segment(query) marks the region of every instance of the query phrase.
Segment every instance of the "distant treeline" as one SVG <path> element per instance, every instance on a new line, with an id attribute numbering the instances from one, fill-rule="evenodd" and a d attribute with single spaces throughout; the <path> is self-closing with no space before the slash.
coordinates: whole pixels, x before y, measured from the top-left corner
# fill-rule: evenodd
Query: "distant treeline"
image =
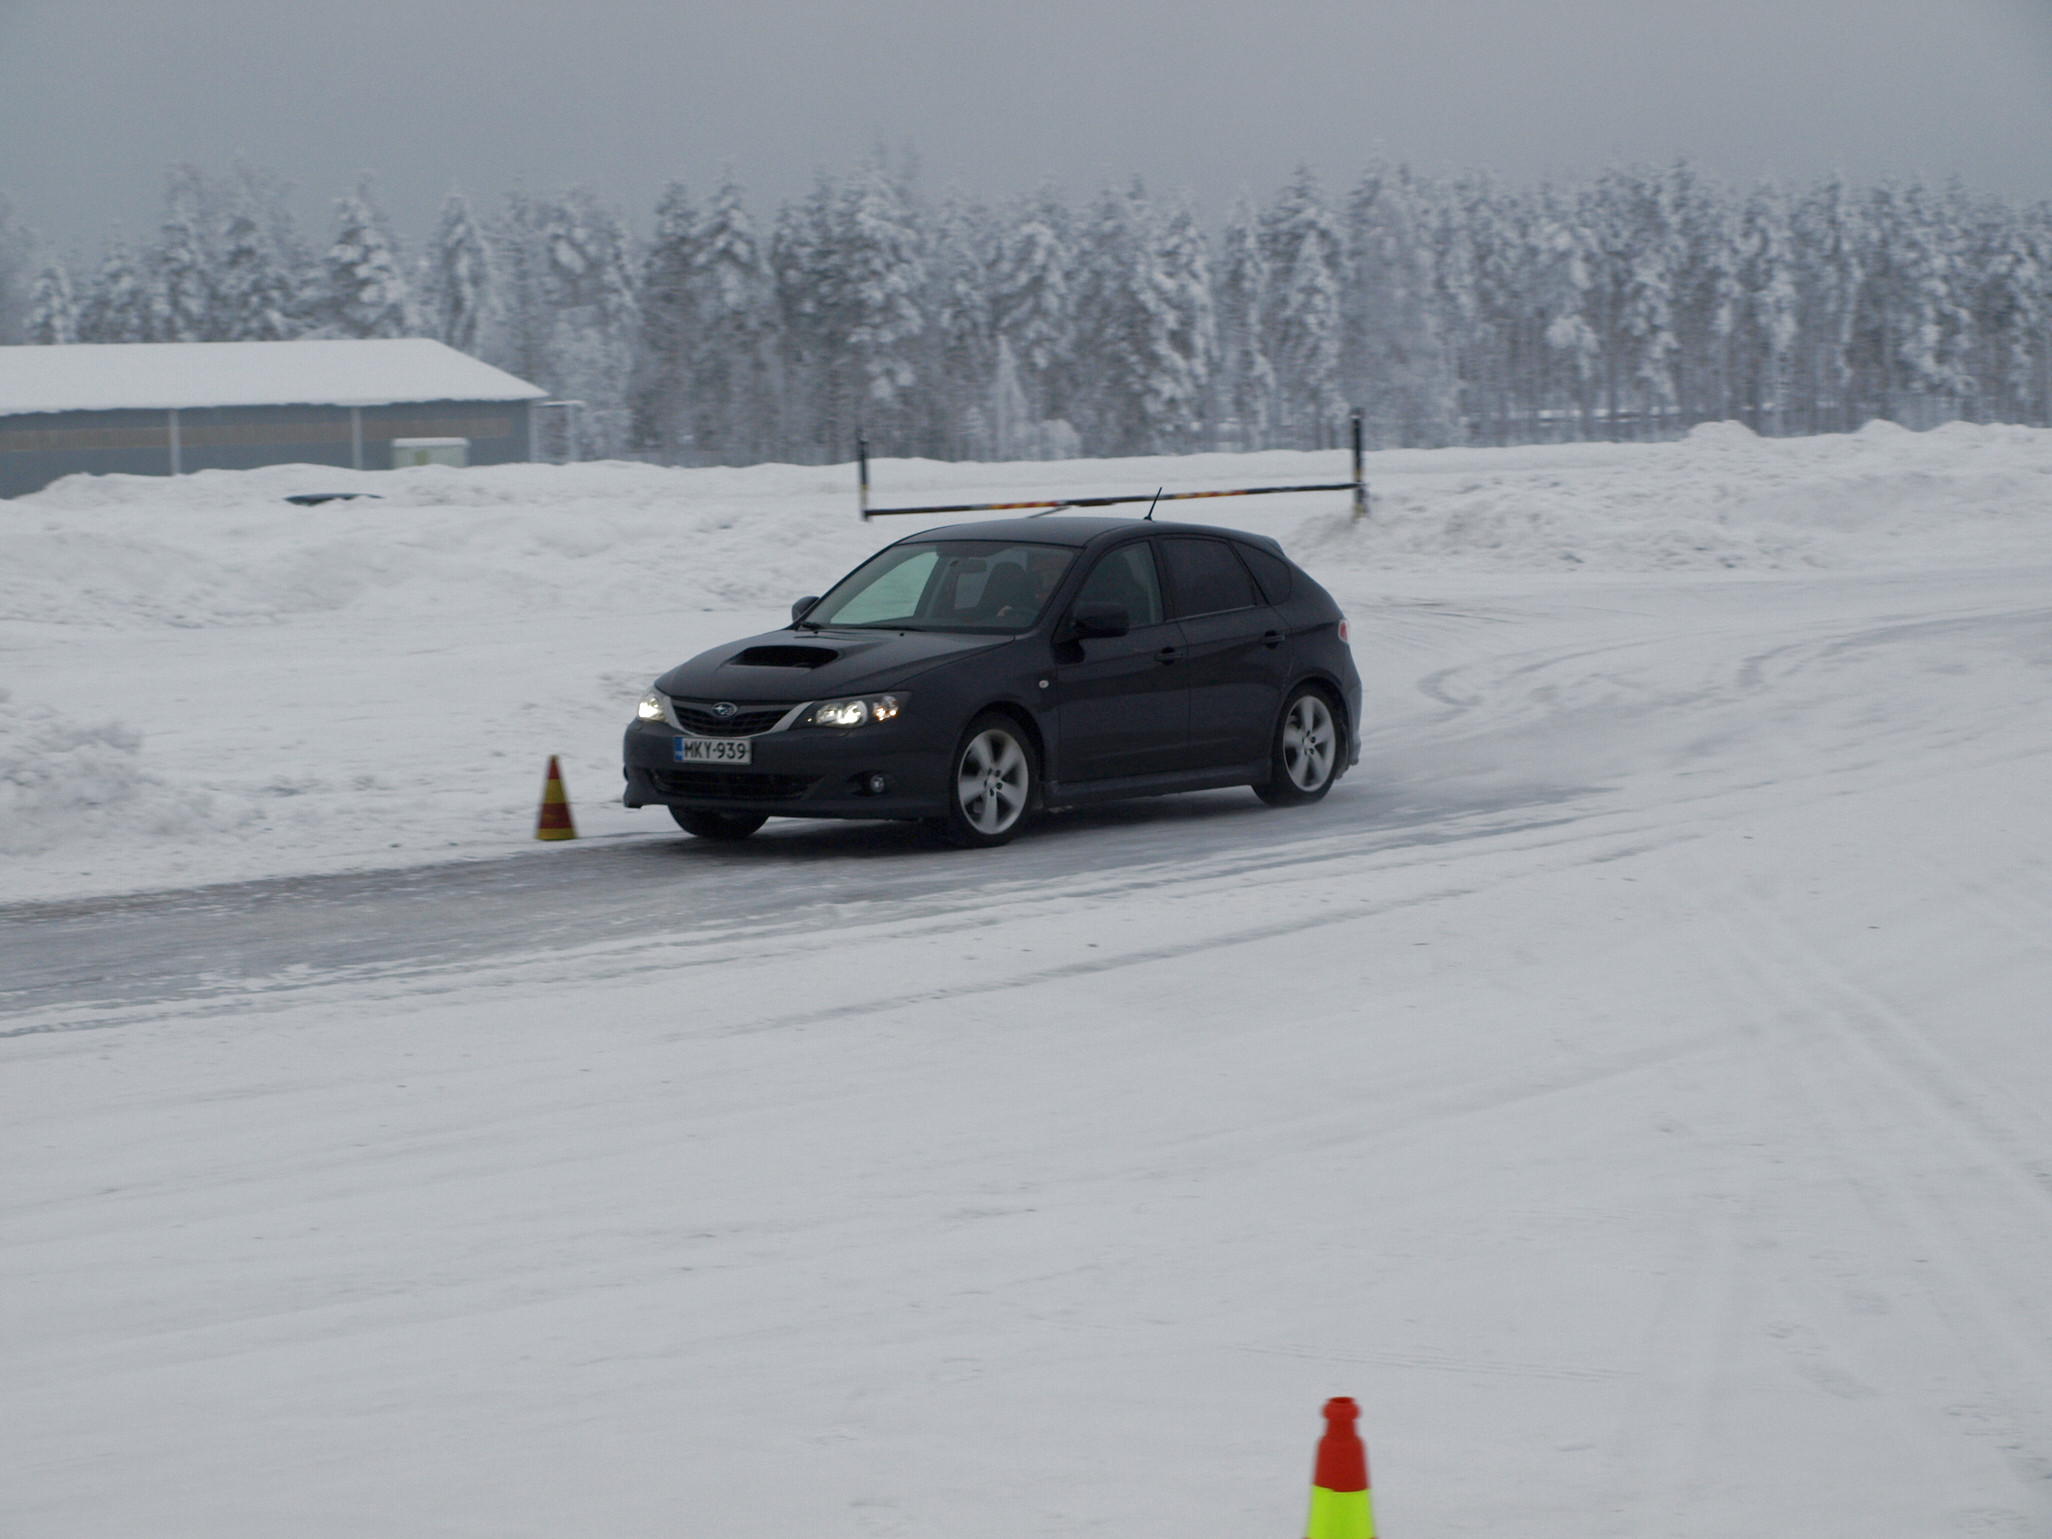
<path id="1" fill-rule="evenodd" d="M 879 164 L 817 185 L 761 226 L 730 177 L 702 204 L 673 184 L 644 239 L 592 192 L 512 193 L 487 214 L 452 192 L 430 240 L 408 253 L 364 187 L 338 201 L 331 238 L 310 244 L 295 227 L 277 179 L 247 167 L 219 179 L 185 166 L 170 173 L 161 228 L 144 244 L 116 236 L 89 272 L 33 257 L 33 243 L 0 203 L 0 338 L 43 343 L 432 335 L 570 399 L 582 456 L 630 454 L 686 464 L 845 460 L 859 431 L 882 453 L 954 458 L 1056 457 L 1339 444 L 1349 408 L 1363 409 L 1374 445 L 1667 437 L 1701 421 L 1738 419 L 1769 435 L 1849 429 L 1878 416 L 1918 427 L 1957 417 L 2042 424 L 2052 421 L 2052 210 L 1925 184 L 1730 188 L 1690 169 L 1614 170 L 1575 185 L 1503 186 L 1482 175 L 1439 181 L 1377 163 L 1335 198 L 1306 170 L 1261 206 L 1243 198 L 1214 233 L 1185 200 L 1152 200 L 1138 182 L 1072 209 L 1052 188 L 1000 206 L 952 195 L 931 201 Z"/>

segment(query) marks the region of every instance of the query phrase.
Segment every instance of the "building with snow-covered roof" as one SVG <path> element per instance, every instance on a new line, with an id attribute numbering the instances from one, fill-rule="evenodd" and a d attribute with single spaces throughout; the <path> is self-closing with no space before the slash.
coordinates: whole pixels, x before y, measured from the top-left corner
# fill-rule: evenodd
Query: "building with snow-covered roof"
<path id="1" fill-rule="evenodd" d="M 278 463 L 311 463 L 372 470 L 394 464 L 393 440 L 467 440 L 468 463 L 498 463 L 531 458 L 530 407 L 547 392 L 431 339 L 397 339 L 29 346 L 0 346 L 0 497 L 21 495 L 73 473 L 177 474 L 205 468 L 244 469 Z"/>

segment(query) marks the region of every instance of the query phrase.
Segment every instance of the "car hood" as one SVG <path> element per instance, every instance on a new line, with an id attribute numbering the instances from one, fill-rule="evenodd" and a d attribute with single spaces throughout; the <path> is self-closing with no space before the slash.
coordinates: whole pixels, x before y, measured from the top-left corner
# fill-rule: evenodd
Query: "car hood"
<path id="1" fill-rule="evenodd" d="M 897 686 L 938 663 L 1005 645 L 1016 637 L 913 632 L 825 629 L 818 632 L 783 629 L 718 646 L 665 673 L 656 682 L 657 688 L 670 695 L 703 700 L 798 702 Z"/>

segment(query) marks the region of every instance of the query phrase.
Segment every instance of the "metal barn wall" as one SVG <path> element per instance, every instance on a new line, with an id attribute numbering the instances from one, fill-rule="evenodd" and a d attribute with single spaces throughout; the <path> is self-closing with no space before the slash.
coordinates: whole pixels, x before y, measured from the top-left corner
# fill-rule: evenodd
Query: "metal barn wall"
<path id="1" fill-rule="evenodd" d="M 351 467 L 360 452 L 363 469 L 389 469 L 392 438 L 468 437 L 471 465 L 523 461 L 529 458 L 527 401 L 442 401 L 359 408 L 325 406 L 189 408 L 175 413 L 178 470 L 243 469 L 286 463 Z M 62 476 L 79 473 L 170 475 L 173 461 L 173 414 L 161 410 L 0 415 L 0 498 L 39 490 Z"/>

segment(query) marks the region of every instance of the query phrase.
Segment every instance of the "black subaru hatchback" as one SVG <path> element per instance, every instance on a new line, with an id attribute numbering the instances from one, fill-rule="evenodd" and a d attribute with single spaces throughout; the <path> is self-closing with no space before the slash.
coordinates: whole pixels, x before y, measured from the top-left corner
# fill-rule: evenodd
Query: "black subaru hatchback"
<path id="1" fill-rule="evenodd" d="M 1229 530 L 1140 520 L 1063 516 L 981 523 L 920 532 L 882 549 L 822 596 L 798 599 L 789 628 L 717 647 L 661 676 L 624 736 L 625 805 L 667 804 L 680 827 L 703 838 L 744 839 L 772 816 L 926 820 L 954 844 L 989 847 L 1012 839 L 1036 811 L 1123 798 L 1247 784 L 1271 805 L 1316 801 L 1357 758 L 1361 689 L 1339 606 L 1269 538 Z"/>

